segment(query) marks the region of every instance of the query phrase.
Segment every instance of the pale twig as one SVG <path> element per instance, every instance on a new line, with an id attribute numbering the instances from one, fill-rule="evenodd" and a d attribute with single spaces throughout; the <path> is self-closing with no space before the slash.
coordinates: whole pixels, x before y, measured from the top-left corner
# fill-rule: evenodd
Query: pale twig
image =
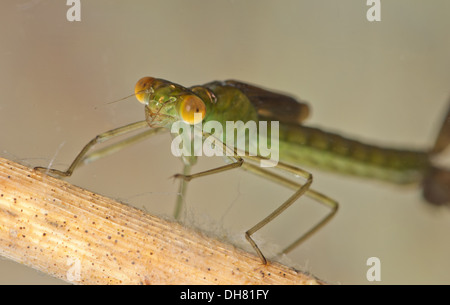
<path id="1" fill-rule="evenodd" d="M 77 187 L 58 179 L 43 174 L 11 161 L 0 158 L 0 255 L 21 263 L 66 281 L 79 284 L 316 284 L 320 282 L 313 277 L 277 263 L 262 264 L 258 257 L 186 227 L 178 223 L 165 220 L 154 216 L 135 208 Z"/>

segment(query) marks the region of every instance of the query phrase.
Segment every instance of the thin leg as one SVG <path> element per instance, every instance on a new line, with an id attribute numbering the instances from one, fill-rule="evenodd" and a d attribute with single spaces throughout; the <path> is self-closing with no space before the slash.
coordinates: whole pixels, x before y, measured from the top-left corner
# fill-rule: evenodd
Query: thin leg
<path id="1" fill-rule="evenodd" d="M 291 251 L 308 238 L 314 233 L 324 226 L 336 213 L 338 209 L 339 204 L 334 200 L 312 189 L 308 189 L 305 194 L 305 195 L 330 208 L 330 212 L 319 222 L 313 227 L 299 238 L 292 243 L 280 253 L 287 253 Z M 268 171 L 268 170 L 252 164 L 245 162 L 242 168 L 258 175 L 284 185 L 292 189 L 299 189 L 302 185 L 291 180 Z M 263 220 L 247 232 L 249 234 L 253 234 L 263 226 L 257 226 L 262 223 L 264 225 L 274 218 L 272 218 L 267 221 L 270 215 Z M 285 201 L 281 207 L 283 207 L 286 203 Z M 271 215 L 275 213 L 274 211 Z"/>
<path id="2" fill-rule="evenodd" d="M 43 167 L 36 167 L 34 169 L 42 172 L 64 177 L 71 176 L 74 170 L 81 162 L 84 158 L 87 153 L 95 144 L 103 142 L 108 140 L 114 137 L 122 135 L 148 126 L 147 121 L 140 121 L 127 125 L 105 132 L 98 135 L 89 142 L 84 147 L 74 160 L 66 171 L 62 171 L 54 169 L 50 169 Z"/>
<path id="3" fill-rule="evenodd" d="M 189 181 L 193 179 L 210 175 L 236 168 L 238 168 L 242 165 L 244 161 L 236 152 L 236 151 L 230 148 L 224 143 L 220 142 L 222 145 L 225 156 L 232 161 L 232 163 L 219 167 L 209 170 L 190 175 L 180 174 L 176 174 L 172 177 L 176 178 L 180 178 L 186 181 Z M 210 134 L 203 132 L 204 137 L 210 136 Z"/>
<path id="4" fill-rule="evenodd" d="M 108 146 L 97 150 L 85 156 L 81 161 L 79 166 L 83 164 L 87 164 L 110 155 L 123 149 L 127 147 L 142 141 L 156 134 L 157 134 L 167 130 L 163 128 L 153 128 L 137 134 L 131 137 L 125 139 L 121 141 Z"/>
<path id="5" fill-rule="evenodd" d="M 238 168 L 243 164 L 244 160 L 238 156 L 235 157 L 238 157 L 236 162 L 234 162 L 223 166 L 197 173 L 189 175 L 180 174 L 176 174 L 172 177 L 176 178 L 180 178 L 188 182 L 195 178 L 203 177 L 206 176 L 218 173 L 236 168 Z"/>
<path id="6" fill-rule="evenodd" d="M 302 184 L 298 184 L 297 190 L 282 204 L 270 214 L 251 228 L 245 233 L 245 237 L 253 247 L 261 259 L 264 265 L 268 263 L 266 259 L 259 248 L 251 237 L 252 235 L 270 222 L 279 215 L 290 206 L 307 191 L 312 182 L 312 175 L 304 170 L 279 162 L 277 166 L 281 169 L 283 169 L 306 178 L 306 183 Z M 250 164 L 245 164 L 246 168 L 250 168 Z"/>
<path id="7" fill-rule="evenodd" d="M 280 162 L 279 162 L 276 167 L 300 176 L 301 176 L 307 180 L 304 184 L 291 183 L 296 186 L 296 192 L 279 207 L 269 215 L 246 232 L 245 237 L 257 253 L 263 264 L 267 264 L 267 261 L 263 254 L 255 242 L 250 236 L 263 227 L 279 215 L 291 205 L 308 190 L 312 182 L 312 175 L 306 171 L 296 167 Z M 255 168 L 254 172 L 259 172 L 259 169 L 255 166 L 252 167 L 251 164 L 244 163 L 244 159 L 239 156 L 236 151 L 226 146 L 226 144 L 222 143 L 223 147 L 226 152 L 231 152 L 233 156 L 228 158 L 236 160 L 233 163 L 220 167 L 198 173 L 191 175 L 177 174 L 174 178 L 182 178 L 186 181 L 189 181 L 195 178 L 201 177 L 243 166 L 248 169 Z M 307 237 L 317 230 L 317 229 L 324 224 L 318 224 L 321 226 L 314 228 L 307 233 L 307 236 L 296 241 L 296 245 L 303 241 Z M 249 156 L 244 157 L 255 161 L 259 161 L 266 158 Z M 316 194 L 326 197 L 318 193 L 311 191 L 312 194 Z M 274 175 L 274 180 L 277 177 L 284 179 L 280 176 Z M 262 173 L 270 173 L 261 169 Z M 316 200 L 320 196 L 315 196 Z"/>
<path id="8" fill-rule="evenodd" d="M 186 191 L 187 189 L 187 185 L 188 181 L 184 179 L 181 179 L 179 187 L 179 191 L 177 197 L 177 199 L 174 212 L 174 217 L 175 219 L 179 219 L 182 209 L 185 198 Z M 191 166 L 187 164 L 184 164 L 183 173 L 184 176 L 188 176 L 190 173 Z"/>

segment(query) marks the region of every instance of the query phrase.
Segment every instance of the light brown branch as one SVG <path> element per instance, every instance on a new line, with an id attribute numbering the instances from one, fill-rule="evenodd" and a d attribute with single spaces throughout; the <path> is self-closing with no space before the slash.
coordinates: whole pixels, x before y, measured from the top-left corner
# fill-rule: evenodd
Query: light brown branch
<path id="1" fill-rule="evenodd" d="M 276 263 L 270 263 L 266 266 L 262 265 L 258 257 L 187 228 L 177 223 L 158 218 L 140 210 L 69 184 L 61 180 L 50 177 L 8 160 L 0 158 L 0 255 L 21 263 L 66 281 L 79 284 L 318 284 L 317 280 L 313 277 Z"/>

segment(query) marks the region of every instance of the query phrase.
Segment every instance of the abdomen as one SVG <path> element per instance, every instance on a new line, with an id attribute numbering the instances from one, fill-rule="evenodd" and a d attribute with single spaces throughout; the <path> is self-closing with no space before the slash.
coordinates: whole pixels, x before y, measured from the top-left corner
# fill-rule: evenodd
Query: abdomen
<path id="1" fill-rule="evenodd" d="M 416 182 L 420 181 L 430 165 L 428 154 L 424 152 L 385 148 L 373 145 L 366 144 L 353 140 L 348 139 L 336 134 L 325 132 L 320 129 L 297 125 L 280 124 L 280 160 L 298 165 L 311 166 L 330 171 L 359 176 L 379 179 L 402 184 Z"/>

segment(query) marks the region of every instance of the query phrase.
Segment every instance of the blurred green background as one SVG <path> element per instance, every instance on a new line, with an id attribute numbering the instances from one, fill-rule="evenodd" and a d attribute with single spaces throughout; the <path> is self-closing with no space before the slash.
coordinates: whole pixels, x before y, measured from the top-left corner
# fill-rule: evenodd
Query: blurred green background
<path id="1" fill-rule="evenodd" d="M 7 0 L 0 3 L 0 155 L 31 166 L 45 166 L 52 162 L 57 168 L 65 168 L 86 143 L 98 133 L 144 118 L 143 107 L 133 98 L 117 103 L 108 103 L 133 93 L 134 83 L 142 76 L 160 77 L 188 86 L 232 78 L 287 92 L 309 102 L 312 108 L 312 115 L 307 124 L 373 142 L 392 146 L 424 149 L 432 145 L 450 97 L 450 1 L 382 0 L 381 22 L 368 22 L 366 1 L 342 0 L 268 1 L 264 0 L 224 1 L 192 0 L 141 1 L 81 0 L 81 22 L 68 22 L 66 1 L 34 0 Z M 450 213 L 448 209 L 436 209 L 425 204 L 417 187 L 401 188 L 383 183 L 340 176 L 307 168 L 314 176 L 313 187 L 339 201 L 342 207 L 332 222 L 281 261 L 309 272 L 330 283 L 355 284 L 374 284 L 366 280 L 367 258 L 375 256 L 381 260 L 381 284 L 450 284 Z M 169 177 L 181 170 L 181 162 L 170 154 L 170 138 L 166 133 L 78 170 L 68 181 L 104 195 L 121 200 L 157 215 L 171 215 L 178 186 Z M 185 222 L 250 250 L 242 233 L 265 216 L 290 195 L 290 191 L 238 170 L 191 182 L 188 192 Z M 256 238 L 269 255 L 298 236 L 327 211 L 304 199 L 276 221 L 259 232 Z M 65 283 L 8 260 L 0 259 L 0 284 L 54 284 Z M 202 158 L 194 171 L 222 165 L 223 159 Z"/>

